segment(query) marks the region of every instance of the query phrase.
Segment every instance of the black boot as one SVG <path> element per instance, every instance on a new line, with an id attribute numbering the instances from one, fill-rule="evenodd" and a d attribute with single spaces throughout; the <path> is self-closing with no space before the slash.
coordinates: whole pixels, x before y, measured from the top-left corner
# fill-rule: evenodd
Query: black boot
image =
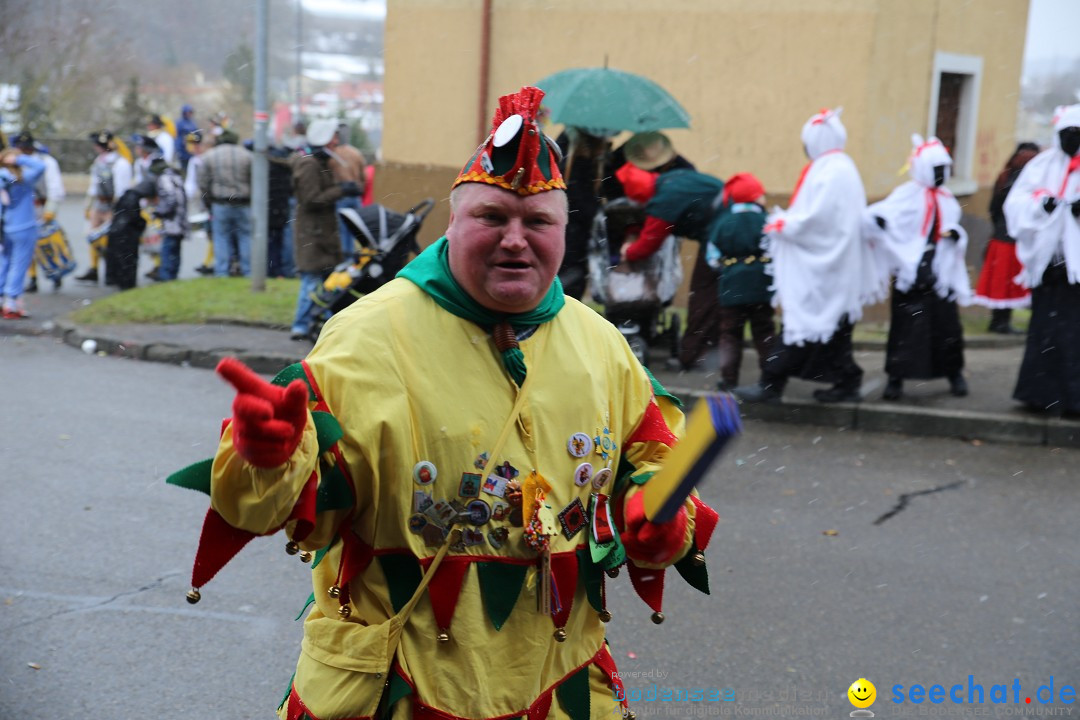
<path id="1" fill-rule="evenodd" d="M 964 397 L 968 395 L 969 391 L 968 385 L 965 379 L 961 373 L 957 373 L 949 378 L 951 395 L 958 397 Z"/>
<path id="2" fill-rule="evenodd" d="M 25 291 L 27 293 L 38 293 L 38 286 L 36 277 L 32 277 L 27 285 L 26 284 Z"/>
<path id="3" fill-rule="evenodd" d="M 894 401 L 898 400 L 902 397 L 903 391 L 902 386 L 904 381 L 900 378 L 890 376 L 887 384 L 882 396 L 884 400 Z"/>
<path id="4" fill-rule="evenodd" d="M 98 283 L 98 272 L 96 268 L 91 268 L 85 273 L 74 278 L 76 281 L 93 283 Z"/>
<path id="5" fill-rule="evenodd" d="M 1020 332 L 1011 326 L 1011 320 L 1012 310 L 1008 308 L 992 310 L 990 323 L 988 328 L 989 332 L 999 334 L 1016 334 Z"/>

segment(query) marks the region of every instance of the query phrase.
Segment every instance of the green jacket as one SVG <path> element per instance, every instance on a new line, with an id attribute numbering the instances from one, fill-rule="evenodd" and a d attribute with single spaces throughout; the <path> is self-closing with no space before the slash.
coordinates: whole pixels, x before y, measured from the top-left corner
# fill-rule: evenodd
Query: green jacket
<path id="1" fill-rule="evenodd" d="M 657 179 L 655 195 L 648 202 L 645 209 L 647 215 L 656 217 L 674 225 L 673 234 L 701 242 L 707 239 L 710 226 L 714 224 L 721 211 L 712 207 L 723 189 L 723 181 L 709 175 L 688 169 L 677 169 L 660 174 Z"/>
<path id="2" fill-rule="evenodd" d="M 762 231 L 766 218 L 764 208 L 754 203 L 738 203 L 733 205 L 712 225 L 708 240 L 707 259 L 718 271 L 718 304 L 722 307 L 770 302 L 773 294 L 769 289 L 773 279 L 765 273 L 769 258 L 761 248 Z"/>

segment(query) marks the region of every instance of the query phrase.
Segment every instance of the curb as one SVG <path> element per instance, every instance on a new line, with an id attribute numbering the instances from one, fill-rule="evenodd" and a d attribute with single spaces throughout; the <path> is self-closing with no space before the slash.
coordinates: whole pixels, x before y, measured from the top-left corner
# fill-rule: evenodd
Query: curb
<path id="1" fill-rule="evenodd" d="M 989 335 L 965 336 L 963 340 L 964 350 L 983 349 L 995 349 L 1017 347 L 1022 347 L 1026 342 L 1026 334 L 1024 335 L 1003 335 L 999 336 Z M 864 339 L 853 341 L 853 349 L 865 351 L 885 351 L 887 343 L 885 339 Z"/>
<path id="2" fill-rule="evenodd" d="M 96 342 L 96 353 L 138 360 L 167 363 L 190 367 L 214 369 L 224 357 L 236 357 L 258 373 L 273 375 L 285 367 L 300 361 L 302 357 L 272 353 L 252 353 L 239 348 L 216 348 L 208 350 L 195 350 L 174 344 L 160 343 L 141 344 L 136 341 L 129 341 L 87 332 L 68 320 L 57 320 L 53 333 L 61 338 L 66 345 L 79 349 L 87 339 Z"/>
<path id="3" fill-rule="evenodd" d="M 907 435 L 952 438 L 958 440 L 1074 448 L 1080 449 L 1080 422 L 1053 418 L 1028 417 L 1001 413 L 984 413 L 968 411 L 873 403 L 846 403 L 826 404 L 815 402 L 784 400 L 778 403 L 740 403 L 741 414 L 746 419 L 809 425 L 874 432 L 898 433 Z M 678 397 L 699 399 L 709 394 L 705 391 L 671 386 L 667 388 Z"/>
<path id="4" fill-rule="evenodd" d="M 780 403 L 740 404 L 741 415 L 747 419 L 920 436 L 952 438 L 961 440 L 1072 448 L 1080 449 L 1080 422 L 1051 418 L 1029 417 L 1013 414 L 985 413 L 904 405 L 869 403 L 848 403 L 826 404 L 815 402 L 784 400 Z M 225 356 L 235 356 L 258 373 L 273 375 L 286 366 L 300 361 L 304 356 L 275 353 L 254 353 L 227 347 L 201 351 L 166 343 L 144 344 L 88 332 L 66 319 L 57 319 L 51 330 L 44 325 L 24 326 L 26 331 L 18 334 L 41 335 L 52 333 L 69 346 L 80 349 L 86 340 L 95 340 L 97 353 L 139 360 L 213 369 Z M 672 385 L 667 388 L 680 397 L 700 399 L 710 393 L 702 390 Z"/>

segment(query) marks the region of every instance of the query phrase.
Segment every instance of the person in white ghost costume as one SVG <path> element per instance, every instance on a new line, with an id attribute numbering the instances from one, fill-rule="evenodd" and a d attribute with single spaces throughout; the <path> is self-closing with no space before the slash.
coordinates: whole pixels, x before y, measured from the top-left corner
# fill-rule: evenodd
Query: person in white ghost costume
<path id="1" fill-rule="evenodd" d="M 885 364 L 888 382 L 882 397 L 894 401 L 901 397 L 903 380 L 948 378 L 953 396 L 966 396 L 969 389 L 961 371 L 964 365 L 963 334 L 957 306 L 970 304 L 972 294 L 965 261 L 968 236 L 960 224 L 962 210 L 954 195 L 944 185 L 951 172 L 952 158 L 938 138 L 925 139 L 914 133 L 909 161 L 910 180 L 893 190 L 888 197 L 867 209 L 868 232 L 881 256 L 879 266 L 887 275 L 896 277 L 891 302 L 891 317 Z"/>
<path id="2" fill-rule="evenodd" d="M 1023 268 L 1016 282 L 1032 290 L 1031 315 L 1024 358 L 1013 397 L 1033 410 L 1080 416 L 1080 218 L 1080 104 L 1057 107 L 1054 117 L 1055 138 L 1053 146 L 1040 153 L 1025 166 L 1005 201 L 1004 212 L 1009 234 L 1016 239 L 1017 256 Z"/>
<path id="3" fill-rule="evenodd" d="M 832 383 L 832 387 L 813 392 L 819 402 L 859 402 L 863 372 L 853 358 L 851 338 L 854 324 L 861 318 L 863 306 L 884 298 L 886 286 L 864 235 L 865 190 L 855 164 L 844 151 L 847 135 L 838 110 L 821 110 L 804 124 L 801 137 L 809 162 L 799 178 L 787 210 L 774 209 L 764 229 L 774 282 L 773 304 L 782 307 L 783 322 L 782 340 L 767 357 L 759 384 L 737 388 L 735 394 L 747 402 L 775 402 L 780 399 L 789 377 Z"/>

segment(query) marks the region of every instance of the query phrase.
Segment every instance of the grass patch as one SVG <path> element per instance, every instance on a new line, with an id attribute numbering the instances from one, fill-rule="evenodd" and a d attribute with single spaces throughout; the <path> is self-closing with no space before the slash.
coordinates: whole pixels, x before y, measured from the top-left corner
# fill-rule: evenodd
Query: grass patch
<path id="1" fill-rule="evenodd" d="M 265 292 L 252 292 L 250 278 L 219 278 L 209 277 L 161 283 L 112 294 L 74 312 L 70 319 L 81 324 L 109 325 L 114 324 L 201 324 L 209 322 L 230 322 L 288 328 L 294 315 L 300 280 L 275 278 L 267 279 Z"/>

